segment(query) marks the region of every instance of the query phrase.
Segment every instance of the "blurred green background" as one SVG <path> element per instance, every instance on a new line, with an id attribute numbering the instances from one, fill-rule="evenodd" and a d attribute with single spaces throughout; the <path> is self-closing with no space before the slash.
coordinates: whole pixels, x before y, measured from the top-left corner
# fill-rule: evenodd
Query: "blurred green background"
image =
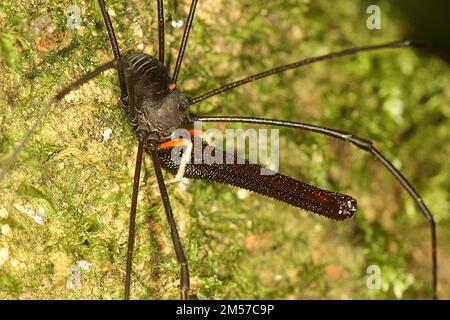
<path id="1" fill-rule="evenodd" d="M 172 204 L 190 264 L 192 299 L 240 298 L 277 299 L 422 299 L 431 298 L 430 229 L 408 196 L 374 158 L 348 144 L 307 133 L 280 129 L 280 171 L 320 187 L 347 193 L 359 200 L 359 211 L 352 220 L 337 223 L 265 198 L 217 184 L 191 181 L 186 191 L 175 185 L 169 187 Z M 111 71 L 72 93 L 52 111 L 0 185 L 0 299 L 122 299 L 128 219 L 136 143 L 122 116 L 116 74 Z M 315 65 L 252 83 L 192 107 L 199 114 L 261 116 L 313 123 L 349 131 L 372 141 L 412 182 L 434 214 L 438 225 L 439 297 L 450 298 L 449 243 L 450 72 L 448 66 L 424 54 L 406 48 L 362 54 Z M 341 1 L 247 0 L 237 1 L 200 1 L 178 86 L 191 98 L 235 79 L 285 63 L 346 48 L 412 37 L 428 40 L 445 49 L 449 28 L 436 27 L 441 9 L 430 19 L 432 4 L 420 8 L 417 1 L 394 5 L 392 1 L 376 1 L 382 12 L 382 30 L 367 30 L 366 1 Z M 98 4 L 90 1 L 2 1 L 0 8 L 0 158 L 2 162 L 36 118 L 40 109 L 59 89 L 112 57 Z M 139 201 L 132 299 L 178 299 L 178 269 L 151 164 L 147 158 Z M 157 48 L 155 1 L 107 1 L 122 51 L 141 51 L 156 55 Z M 174 60 L 183 28 L 174 28 L 171 22 L 186 18 L 189 1 L 166 1 L 168 55 Z M 81 29 L 67 30 L 66 8 L 74 3 L 81 7 Z M 380 267 L 382 281 L 380 290 L 367 289 L 367 268 L 372 265 Z M 113 130 L 110 139 L 104 139 L 107 129 Z M 224 131 L 225 125 L 213 125 Z"/>

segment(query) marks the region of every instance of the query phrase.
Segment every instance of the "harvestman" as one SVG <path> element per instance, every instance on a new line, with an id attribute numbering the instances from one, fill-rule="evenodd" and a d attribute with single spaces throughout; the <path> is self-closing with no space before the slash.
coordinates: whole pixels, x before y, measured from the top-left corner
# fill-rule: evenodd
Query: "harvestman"
<path id="1" fill-rule="evenodd" d="M 275 172 L 270 175 L 261 175 L 262 165 L 248 163 L 239 164 L 235 161 L 228 162 L 224 159 L 235 157 L 216 148 L 212 150 L 224 160 L 221 164 L 206 163 L 189 147 L 183 155 L 186 161 L 180 163 L 173 160 L 172 152 L 183 154 L 179 146 L 190 146 L 198 138 L 203 149 L 209 146 L 201 133 L 192 130 L 194 121 L 215 122 L 236 122 L 295 128 L 325 135 L 348 142 L 369 153 L 379 160 L 410 195 L 429 224 L 431 233 L 432 261 L 432 286 L 433 298 L 437 298 L 437 273 L 436 228 L 433 217 L 420 196 L 404 176 L 375 148 L 371 142 L 344 131 L 309 124 L 261 118 L 218 116 L 214 117 L 195 116 L 189 112 L 189 106 L 200 102 L 219 94 L 256 80 L 321 61 L 330 60 L 364 51 L 407 47 L 423 49 L 449 63 L 449 60 L 424 43 L 412 41 L 400 41 L 353 48 L 324 55 L 301 60 L 250 76 L 205 93 L 192 99 L 186 97 L 178 90 L 177 80 L 181 67 L 198 0 L 192 0 L 172 78 L 164 66 L 164 23 L 163 0 L 157 0 L 159 52 L 158 58 L 143 53 L 129 54 L 122 58 L 108 12 L 104 0 L 98 0 L 107 30 L 114 56 L 113 60 L 88 73 L 58 93 L 42 110 L 38 118 L 22 139 L 0 171 L 0 182 L 4 177 L 7 171 L 52 107 L 68 93 L 107 70 L 113 68 L 118 72 L 121 97 L 127 119 L 139 142 L 135 168 L 129 227 L 125 285 L 125 299 L 129 299 L 134 239 L 136 209 L 142 160 L 144 149 L 151 156 L 177 259 L 180 266 L 180 299 L 188 299 L 189 281 L 188 263 L 177 230 L 161 168 L 162 165 L 169 171 L 188 178 L 209 180 L 232 185 L 247 189 L 334 220 L 342 220 L 352 217 L 356 210 L 357 204 L 355 199 L 346 195 L 321 189 Z M 180 140 L 170 140 L 172 133 L 179 128 L 189 129 L 192 134 L 192 141 Z"/>

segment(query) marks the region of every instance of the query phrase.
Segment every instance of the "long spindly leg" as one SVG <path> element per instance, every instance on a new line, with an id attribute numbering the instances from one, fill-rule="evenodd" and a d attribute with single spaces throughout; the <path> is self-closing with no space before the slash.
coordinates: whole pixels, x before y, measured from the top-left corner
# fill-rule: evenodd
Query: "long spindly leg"
<path id="1" fill-rule="evenodd" d="M 129 300 L 130 296 L 131 276 L 132 268 L 132 262 L 135 239 L 135 225 L 137 206 L 137 200 L 139 189 L 140 177 L 144 146 L 144 137 L 140 136 L 138 131 L 138 137 L 139 141 L 137 154 L 136 158 L 131 205 L 130 211 L 128 240 L 127 253 L 124 297 L 126 301 Z M 128 98 L 129 110 L 130 114 L 137 114 L 137 108 L 133 86 L 129 86 Z M 134 82 L 134 76 L 130 72 L 129 77 L 130 84 Z M 137 119 L 132 119 L 130 123 L 137 123 Z"/>
<path id="2" fill-rule="evenodd" d="M 112 24 L 104 0 L 98 0 L 98 1 L 102 14 L 107 29 L 109 40 L 111 45 L 115 60 L 120 60 L 121 56 L 118 44 Z M 120 87 L 121 91 L 121 98 L 124 102 L 127 96 L 126 84 L 123 70 L 118 70 L 119 82 Z"/>
<path id="3" fill-rule="evenodd" d="M 198 0 L 192 0 L 189 13 L 187 19 L 184 31 L 182 38 L 180 47 L 175 67 L 174 72 L 172 78 L 172 82 L 176 84 L 181 67 L 182 62 L 184 57 L 185 50 L 193 20 L 197 3 L 198 3 Z"/>
<path id="4" fill-rule="evenodd" d="M 158 20 L 158 32 L 159 48 L 158 46 L 159 52 L 159 58 L 160 64 L 164 66 L 165 45 L 164 17 L 164 13 L 163 0 L 157 0 Z"/>
<path id="5" fill-rule="evenodd" d="M 138 145 L 138 150 L 137 154 L 135 167 L 133 187 L 131 207 L 130 211 L 129 230 L 128 242 L 127 253 L 126 270 L 125 285 L 125 292 L 124 296 L 127 301 L 130 296 L 130 287 L 131 279 L 132 263 L 133 253 L 135 238 L 135 224 L 137 204 L 137 200 L 139 188 L 140 176 L 142 164 L 143 153 L 144 147 L 144 142 L 140 141 Z"/>
<path id="6" fill-rule="evenodd" d="M 117 60 L 113 60 L 86 74 L 62 90 L 50 100 L 48 104 L 44 106 L 36 120 L 15 148 L 11 155 L 2 166 L 0 170 L 0 182 L 2 181 L 10 167 L 29 140 L 35 131 L 40 127 L 46 116 L 51 109 L 54 105 L 65 97 L 68 93 L 84 84 L 95 77 L 107 70 L 113 68 L 118 70 L 123 71 L 128 68 L 128 65 L 123 62 Z"/>
<path id="7" fill-rule="evenodd" d="M 433 299 L 437 299 L 437 251 L 436 228 L 434 218 L 419 194 L 410 183 L 379 150 L 374 147 L 372 142 L 358 137 L 352 134 L 347 132 L 319 126 L 309 124 L 278 120 L 260 118 L 242 117 L 224 117 L 219 116 L 215 117 L 192 117 L 193 121 L 216 122 L 227 122 L 248 123 L 268 125 L 294 128 L 317 133 L 325 135 L 351 143 L 357 147 L 372 154 L 375 158 L 379 160 L 383 165 L 409 194 L 416 204 L 419 209 L 426 219 L 429 225 L 431 234 L 432 284 Z"/>
<path id="8" fill-rule="evenodd" d="M 322 61 L 331 60 L 341 57 L 352 55 L 364 51 L 371 51 L 383 49 L 389 49 L 407 47 L 417 48 L 422 49 L 450 64 L 450 59 L 434 49 L 427 44 L 422 42 L 403 40 L 404 41 L 399 41 L 375 45 L 352 48 L 319 56 L 308 58 L 274 68 L 230 83 L 218 88 L 212 90 L 192 99 L 191 104 L 194 104 L 237 87 L 259 79 L 278 74 L 291 69 L 295 69 L 303 66 Z"/>
<path id="9" fill-rule="evenodd" d="M 157 151 L 156 146 L 150 146 L 149 149 L 153 162 L 158 184 L 166 215 L 170 229 L 170 232 L 178 263 L 179 263 L 180 267 L 180 273 L 181 277 L 180 282 L 180 293 L 181 299 L 185 300 L 188 299 L 189 281 L 189 277 L 188 264 L 182 245 L 176 226 L 176 224 L 171 207 L 169 198 L 162 173 L 160 162 Z"/>

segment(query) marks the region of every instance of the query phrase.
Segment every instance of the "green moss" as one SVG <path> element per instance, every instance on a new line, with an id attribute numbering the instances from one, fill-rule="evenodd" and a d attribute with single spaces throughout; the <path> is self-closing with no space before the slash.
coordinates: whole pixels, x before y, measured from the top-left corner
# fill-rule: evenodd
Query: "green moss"
<path id="1" fill-rule="evenodd" d="M 430 298 L 430 244 L 428 226 L 407 195 L 374 159 L 349 145 L 310 134 L 281 129 L 281 171 L 313 184 L 351 194 L 359 200 L 359 211 L 355 219 L 339 223 L 321 218 L 262 197 L 252 195 L 241 201 L 232 187 L 191 181 L 187 192 L 170 185 L 171 200 L 190 264 L 193 296 L 201 299 L 236 298 Z M 0 249 L 5 258 L 0 267 L 0 298 L 75 299 L 119 299 L 123 297 L 128 220 L 136 143 L 122 116 L 116 74 L 109 72 L 74 92 L 51 111 L 41 129 L 35 134 L 0 186 L 1 225 L 8 225 L 12 231 L 1 235 Z M 315 123 L 352 132 L 373 141 L 415 185 L 438 220 L 440 266 L 440 297 L 450 298 L 450 276 L 444 264 L 450 258 L 444 249 L 450 238 L 449 228 L 450 70 L 441 62 L 407 48 L 363 54 L 315 65 L 259 81 L 193 106 L 193 111 L 204 114 L 253 115 Z M 349 47 L 403 39 L 401 31 L 405 22 L 388 1 L 380 1 L 383 17 L 383 30 L 370 31 L 366 27 L 366 6 L 363 2 L 295 1 L 228 1 L 200 2 L 179 81 L 186 94 L 193 97 L 235 79 L 288 62 Z M 66 30 L 65 10 L 71 1 L 58 1 L 36 4 L 25 1 L 4 1 L 0 6 L 0 81 L 0 158 L 2 162 L 32 123 L 45 103 L 61 88 L 112 57 L 101 15 L 95 2 L 79 1 L 82 13 L 82 29 Z M 178 297 L 178 269 L 151 164 L 147 158 L 139 202 L 132 297 L 138 299 L 165 299 Z M 156 6 L 153 1 L 107 1 L 122 51 L 142 50 L 155 55 L 157 51 Z M 91 262 L 93 267 L 81 271 L 81 288 L 66 289 L 70 266 L 82 260 Z M 381 267 L 384 290 L 368 290 L 366 268 L 373 263 Z M 168 21 L 166 40 L 172 66 L 183 29 L 172 29 Z M 185 18 L 188 8 L 187 1 L 179 1 L 178 7 L 168 6 L 168 20 Z M 44 224 L 38 224 L 26 214 L 44 211 Z M 104 141 L 103 131 L 112 128 L 112 138 Z"/>

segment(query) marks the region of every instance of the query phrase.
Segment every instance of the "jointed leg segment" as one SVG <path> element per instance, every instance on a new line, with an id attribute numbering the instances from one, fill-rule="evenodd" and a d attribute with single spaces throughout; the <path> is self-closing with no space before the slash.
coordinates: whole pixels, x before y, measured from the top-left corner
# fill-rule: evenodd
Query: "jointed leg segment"
<path id="1" fill-rule="evenodd" d="M 121 61 L 121 57 L 120 50 L 118 44 L 112 24 L 104 0 L 98 0 L 99 5 L 101 10 L 104 21 L 107 29 L 108 35 L 114 56 L 115 60 Z M 123 102 L 127 96 L 127 91 L 124 73 L 123 70 L 118 70 L 119 82 L 120 87 L 121 91 L 121 98 Z"/>
<path id="2" fill-rule="evenodd" d="M 334 60 L 334 59 L 355 54 L 361 52 L 373 51 L 383 49 L 390 49 L 408 47 L 421 49 L 428 52 L 434 56 L 436 56 L 446 63 L 450 65 L 450 58 L 434 49 L 426 43 L 407 40 L 397 41 L 388 43 L 352 48 L 319 56 L 308 58 L 274 68 L 230 83 L 223 86 L 207 92 L 191 100 L 193 105 L 194 104 L 237 87 L 260 79 L 284 72 L 288 70 L 299 68 L 311 64 L 323 61 Z"/>
<path id="3" fill-rule="evenodd" d="M 176 227 L 176 223 L 173 214 L 163 176 L 157 152 L 156 146 L 149 147 L 149 150 L 154 164 L 154 168 L 157 179 L 158 184 L 165 210 L 167 219 L 169 224 L 171 236 L 174 247 L 176 254 L 177 260 L 180 266 L 180 272 L 181 276 L 180 283 L 180 297 L 184 300 L 188 299 L 189 281 L 189 277 L 188 264 L 178 232 Z"/>

